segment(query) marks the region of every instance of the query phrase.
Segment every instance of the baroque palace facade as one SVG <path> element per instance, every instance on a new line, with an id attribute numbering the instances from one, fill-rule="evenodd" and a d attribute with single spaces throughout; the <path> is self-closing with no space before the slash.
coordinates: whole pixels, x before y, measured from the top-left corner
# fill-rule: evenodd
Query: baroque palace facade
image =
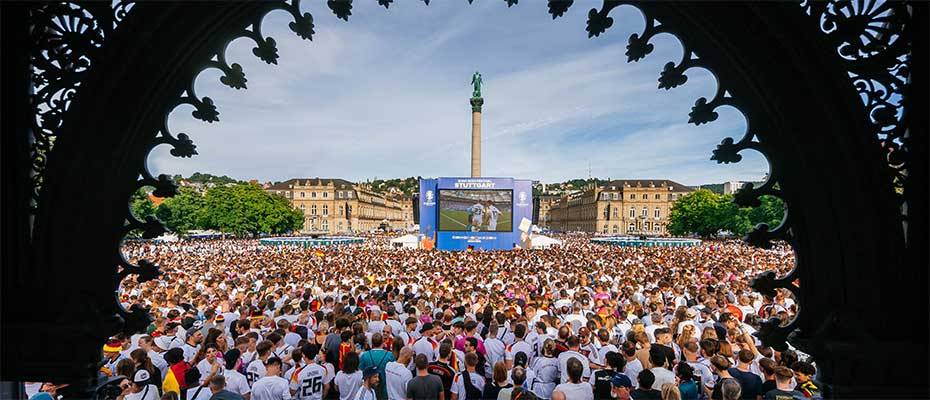
<path id="1" fill-rule="evenodd" d="M 548 224 L 550 229 L 561 231 L 580 231 L 615 234 L 654 235 L 665 235 L 668 216 L 673 203 L 682 196 L 694 190 L 671 180 L 615 180 L 599 186 L 592 185 L 584 190 L 562 196 L 552 203 L 548 211 Z"/>
<path id="2" fill-rule="evenodd" d="M 369 231 L 383 227 L 394 229 L 411 227 L 414 223 L 413 210 L 413 203 L 410 197 L 395 193 L 384 194 L 375 192 L 365 185 L 357 184 L 341 179 L 319 178 L 296 178 L 265 187 L 265 191 L 283 196 L 289 200 L 294 207 L 300 209 L 304 215 L 304 223 L 303 232 L 343 233 Z"/>

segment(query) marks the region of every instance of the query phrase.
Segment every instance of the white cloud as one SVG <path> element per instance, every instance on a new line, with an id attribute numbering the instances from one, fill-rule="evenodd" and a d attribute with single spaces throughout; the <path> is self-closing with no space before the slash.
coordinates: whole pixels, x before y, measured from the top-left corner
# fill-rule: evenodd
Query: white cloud
<path id="1" fill-rule="evenodd" d="M 664 62 L 680 58 L 680 47 L 670 38 L 657 38 L 655 52 L 641 63 L 626 63 L 625 38 L 642 23 L 634 12 L 616 15 L 613 29 L 599 39 L 586 39 L 584 29 L 586 8 L 578 3 L 564 20 L 548 21 L 544 6 L 527 4 L 508 9 L 494 5 L 426 7 L 396 2 L 385 12 L 373 2 L 356 4 L 349 24 L 337 19 L 321 4 L 312 3 L 317 32 L 312 42 L 301 40 L 287 28 L 287 15 L 273 14 L 263 23 L 263 33 L 276 39 L 280 57 L 278 65 L 267 65 L 251 54 L 252 42 L 243 38 L 229 45 L 228 60 L 242 64 L 248 79 L 248 90 L 238 91 L 219 85 L 217 72 L 205 72 L 195 84 L 199 95 L 212 97 L 221 112 L 219 123 L 205 124 L 192 119 L 186 107 L 170 115 L 171 131 L 189 133 L 201 154 L 192 159 L 175 159 L 159 148 L 149 159 L 155 171 L 187 174 L 197 171 L 264 180 L 281 180 L 297 176 L 328 176 L 359 180 L 374 177 L 467 175 L 470 133 L 470 74 L 480 68 L 485 80 L 483 172 L 489 176 L 512 176 L 550 181 L 586 176 L 589 162 L 594 176 L 618 178 L 671 178 L 688 185 L 735 179 L 759 179 L 767 168 L 759 156 L 734 166 L 719 166 L 709 160 L 710 151 L 724 136 L 740 137 L 745 124 L 736 112 L 722 112 L 719 121 L 698 127 L 684 124 L 695 98 L 713 94 L 715 82 L 706 71 L 689 72 L 689 83 L 671 91 L 657 90 L 655 81 Z"/>

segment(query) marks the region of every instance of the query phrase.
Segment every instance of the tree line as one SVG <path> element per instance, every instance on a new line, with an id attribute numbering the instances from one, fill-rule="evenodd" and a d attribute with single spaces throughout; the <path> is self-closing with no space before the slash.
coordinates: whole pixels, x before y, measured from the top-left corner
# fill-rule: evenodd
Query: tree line
<path id="1" fill-rule="evenodd" d="M 775 196 L 760 196 L 760 206 L 752 208 L 741 208 L 734 203 L 732 195 L 717 194 L 707 189 L 700 189 L 679 198 L 673 205 L 671 209 L 667 228 L 670 234 L 677 236 L 686 236 L 694 234 L 704 237 L 713 237 L 725 232 L 737 235 L 745 235 L 756 225 L 762 223 L 768 224 L 772 228 L 776 227 L 781 221 L 784 213 L 784 202 Z"/>
<path id="2" fill-rule="evenodd" d="M 176 233 L 183 234 L 193 230 L 213 230 L 236 235 L 282 234 L 300 230 L 303 226 L 303 214 L 300 210 L 293 208 L 288 200 L 281 196 L 267 192 L 257 185 L 246 183 L 231 183 L 226 185 L 213 187 L 202 193 L 187 187 L 180 187 L 178 194 L 174 197 L 165 199 L 156 207 L 142 188 L 134 194 L 131 205 L 132 212 L 138 219 L 153 215 L 163 222 L 168 229 Z"/>

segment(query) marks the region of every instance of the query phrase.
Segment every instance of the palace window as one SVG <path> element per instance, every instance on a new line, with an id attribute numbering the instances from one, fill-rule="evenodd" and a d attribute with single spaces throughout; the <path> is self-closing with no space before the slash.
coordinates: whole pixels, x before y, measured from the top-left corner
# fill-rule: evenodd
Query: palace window
<path id="1" fill-rule="evenodd" d="M 604 233 L 608 233 L 608 225 L 604 225 L 602 231 Z"/>
<path id="2" fill-rule="evenodd" d="M 613 193 L 613 200 L 619 200 L 619 193 L 615 193 L 617 192 Z"/>
<path id="3" fill-rule="evenodd" d="M 630 222 L 627 228 L 627 232 L 634 232 L 635 230 L 635 224 Z"/>
<path id="4" fill-rule="evenodd" d="M 317 205 L 311 205 L 311 215 L 317 215 Z"/>
<path id="5" fill-rule="evenodd" d="M 618 208 L 614 207 L 612 211 L 613 211 L 612 213 L 614 218 L 618 218 L 618 212 L 619 214 Z"/>
<path id="6" fill-rule="evenodd" d="M 630 193 L 630 199 L 634 199 L 636 198 L 635 193 Z"/>
<path id="7" fill-rule="evenodd" d="M 643 207 L 641 214 L 642 217 L 647 217 L 648 215 L 648 209 L 645 207 Z"/>
<path id="8" fill-rule="evenodd" d="M 345 211 L 344 208 L 344 206 L 340 205 L 338 208 L 338 214 L 339 216 L 343 216 Z"/>
<path id="9" fill-rule="evenodd" d="M 656 207 L 654 211 L 654 217 L 656 218 L 660 218 L 661 214 L 661 212 L 660 208 Z"/>
<path id="10" fill-rule="evenodd" d="M 604 200 L 609 200 L 610 198 L 610 194 L 605 192 L 601 194 L 601 199 Z"/>
<path id="11" fill-rule="evenodd" d="M 322 215 L 327 216 L 328 214 L 328 205 L 322 205 Z"/>
<path id="12" fill-rule="evenodd" d="M 658 233 L 662 231 L 661 226 L 660 224 L 656 223 L 654 226 L 654 231 Z"/>
<path id="13" fill-rule="evenodd" d="M 337 196 L 340 200 L 341 199 L 344 197 L 344 192 L 340 191 L 337 192 Z"/>
<path id="14" fill-rule="evenodd" d="M 300 204 L 299 207 L 302 211 L 303 210 L 305 209 L 305 205 L 304 204 Z"/>
<path id="15" fill-rule="evenodd" d="M 668 200 L 672 200 L 672 198 L 673 198 L 671 193 L 669 193 L 668 196 Z"/>
<path id="16" fill-rule="evenodd" d="M 650 230 L 650 222 L 646 221 L 648 222 L 644 222 L 643 229 L 644 232 L 646 232 Z"/>
<path id="17" fill-rule="evenodd" d="M 305 193 L 303 192 L 299 192 L 301 198 L 304 198 L 305 197 Z"/>
<path id="18" fill-rule="evenodd" d="M 635 210 L 632 206 L 630 209 L 629 216 L 631 218 L 635 218 Z"/>
<path id="19" fill-rule="evenodd" d="M 617 234 L 619 230 L 619 226 L 615 224 L 612 228 L 612 233 Z"/>
<path id="20" fill-rule="evenodd" d="M 322 223 L 322 230 L 326 231 L 327 229 L 328 231 L 328 220 L 323 220 Z"/>
<path id="21" fill-rule="evenodd" d="M 658 194 L 655 194 L 654 198 L 656 199 L 654 200 L 659 200 L 661 199 L 661 195 L 657 193 Z"/>
<path id="22" fill-rule="evenodd" d="M 322 195 L 323 198 L 328 198 L 328 192 L 323 192 Z"/>
<path id="23" fill-rule="evenodd" d="M 317 193 L 315 192 L 311 192 L 311 198 L 315 198 L 317 197 Z"/>

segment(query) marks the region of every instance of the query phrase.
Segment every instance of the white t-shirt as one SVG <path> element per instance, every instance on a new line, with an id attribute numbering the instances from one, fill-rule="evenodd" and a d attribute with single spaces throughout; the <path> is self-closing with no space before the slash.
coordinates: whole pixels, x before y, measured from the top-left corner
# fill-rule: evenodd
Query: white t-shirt
<path id="1" fill-rule="evenodd" d="M 539 397 L 545 399 L 550 398 L 555 386 L 558 384 L 560 377 L 558 359 L 550 357 L 539 357 L 535 359 L 531 369 L 535 371 L 536 379 L 532 380 L 526 379 L 530 384 L 530 390 Z"/>
<path id="2" fill-rule="evenodd" d="M 202 384 L 206 381 L 212 370 L 212 366 L 207 359 L 202 359 L 196 366 L 200 373 L 201 377 L 199 383 Z M 217 375 L 223 375 L 224 371 L 224 367 L 222 365 L 218 365 Z"/>
<path id="3" fill-rule="evenodd" d="M 515 355 L 519 352 L 524 352 L 527 356 L 527 365 L 531 365 L 533 360 L 535 356 L 535 352 L 530 344 L 522 340 L 518 340 L 518 341 L 507 347 L 505 353 L 505 360 L 514 360 Z"/>
<path id="4" fill-rule="evenodd" d="M 335 381 L 336 386 L 340 395 L 340 400 L 352 400 L 355 396 L 361 387 L 363 375 L 361 371 L 355 371 L 354 373 L 348 374 L 341 371 L 336 374 Z"/>
<path id="5" fill-rule="evenodd" d="M 295 391 L 295 398 L 303 400 L 322 400 L 324 386 L 327 382 L 326 377 L 328 373 L 324 367 L 316 363 L 312 363 L 305 366 L 297 373 L 296 380 L 290 382 L 290 389 Z"/>
<path id="6" fill-rule="evenodd" d="M 377 398 L 374 390 L 370 388 L 366 388 L 362 387 L 358 391 L 356 395 L 353 400 L 376 400 Z"/>
<path id="7" fill-rule="evenodd" d="M 644 369 L 642 364 L 639 359 L 634 357 L 632 361 L 629 361 L 628 360 L 623 372 L 631 381 L 635 389 L 639 387 L 638 380 L 638 374 Z"/>
<path id="8" fill-rule="evenodd" d="M 516 339 L 510 327 L 505 324 L 505 326 L 500 326 L 497 338 L 502 341 L 505 345 L 509 345 L 514 343 Z M 527 342 L 531 342 L 528 339 Z M 531 334 L 534 332 L 530 332 Z"/>
<path id="9" fill-rule="evenodd" d="M 224 375 L 226 382 L 226 390 L 242 395 L 249 394 L 251 390 L 246 378 L 244 375 L 235 370 L 227 370 L 224 371 Z"/>
<path id="10" fill-rule="evenodd" d="M 451 389 L 451 393 L 457 394 L 457 398 L 460 400 L 478 400 L 476 399 L 468 399 L 466 388 L 463 376 L 463 373 L 457 373 L 453 379 Z M 476 372 L 471 372 L 470 375 L 472 385 L 479 391 L 483 392 L 485 384 L 485 379 Z"/>
<path id="11" fill-rule="evenodd" d="M 619 353 L 618 348 L 612 344 L 608 344 L 603 346 L 598 349 L 596 355 L 593 352 L 588 358 L 596 357 L 596 363 L 603 366 L 606 365 L 606 354 L 611 351 Z"/>
<path id="12" fill-rule="evenodd" d="M 663 367 L 655 367 L 649 370 L 653 372 L 655 379 L 651 389 L 660 390 L 663 384 L 668 383 L 677 384 L 675 374 L 669 370 Z"/>
<path id="13" fill-rule="evenodd" d="M 255 359 L 247 366 L 245 375 L 250 386 L 253 387 L 257 381 L 267 375 L 266 368 L 262 360 L 258 359 Z"/>
<path id="14" fill-rule="evenodd" d="M 426 355 L 429 363 L 437 360 L 438 356 L 438 351 L 439 345 L 432 338 L 426 337 L 422 337 L 414 343 L 413 349 L 416 355 L 422 354 Z"/>
<path id="15" fill-rule="evenodd" d="M 159 369 L 162 377 L 165 377 L 168 367 L 169 367 L 167 363 L 163 358 L 163 354 L 154 351 L 150 351 L 147 353 L 154 366 Z"/>
<path id="16" fill-rule="evenodd" d="M 385 369 L 386 384 L 388 399 L 391 400 L 402 400 L 406 399 L 406 388 L 407 384 L 412 378 L 412 373 L 406 366 L 396 361 L 393 361 L 386 364 Z"/>
<path id="17" fill-rule="evenodd" d="M 189 363 L 193 360 L 197 353 L 199 349 L 199 345 L 197 346 L 190 345 L 190 344 L 185 342 L 185 343 L 181 345 L 185 361 Z"/>
<path id="18" fill-rule="evenodd" d="M 567 371 L 567 363 L 569 358 L 576 358 L 583 364 L 583 373 L 582 378 L 587 379 L 591 376 L 588 358 L 572 349 L 561 353 L 558 357 L 560 376 L 560 382 L 569 382 L 569 379 Z"/>
<path id="19" fill-rule="evenodd" d="M 287 380 L 278 376 L 265 376 L 253 384 L 250 398 L 253 400 L 287 400 L 292 398 Z"/>
<path id="20" fill-rule="evenodd" d="M 563 383 L 556 386 L 554 391 L 559 391 L 564 394 L 566 399 L 577 400 L 594 400 L 593 388 L 588 382 L 581 382 L 579 383 Z"/>
<path id="21" fill-rule="evenodd" d="M 699 362 L 692 362 L 688 361 L 687 364 L 694 368 L 694 375 L 699 378 L 699 382 L 702 386 L 711 388 L 715 385 L 716 379 L 709 368 L 705 365 Z"/>
<path id="22" fill-rule="evenodd" d="M 140 392 L 136 393 L 132 393 L 125 396 L 124 400 L 160 400 L 159 391 L 155 385 L 150 384 L 145 386 Z M 212 394 L 209 389 L 205 389 L 207 393 Z"/>
<path id="23" fill-rule="evenodd" d="M 487 368 L 489 373 L 493 370 L 493 366 L 499 361 L 504 360 L 505 352 L 505 346 L 502 341 L 494 337 L 490 337 L 484 341 L 484 345 L 489 368 Z"/>
<path id="24" fill-rule="evenodd" d="M 187 389 L 186 394 L 187 400 L 209 400 L 213 394 L 209 387 L 195 386 Z"/>

